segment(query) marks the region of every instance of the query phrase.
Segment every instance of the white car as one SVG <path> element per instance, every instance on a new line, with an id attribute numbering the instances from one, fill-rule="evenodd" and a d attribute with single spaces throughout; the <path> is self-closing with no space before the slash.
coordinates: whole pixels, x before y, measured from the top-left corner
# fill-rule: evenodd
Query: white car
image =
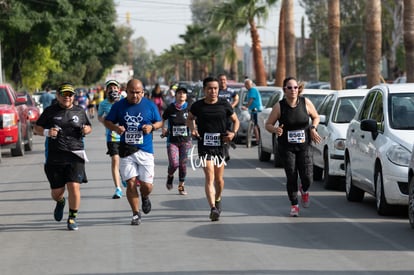
<path id="1" fill-rule="evenodd" d="M 253 125 L 250 114 L 248 110 L 243 110 L 241 106 L 245 106 L 248 103 L 247 98 L 247 90 L 244 88 L 242 88 L 239 97 L 239 103 L 235 110 L 239 120 L 240 126 L 237 135 L 237 142 L 242 144 L 242 141 L 245 141 L 247 147 L 250 148 L 252 143 L 252 138 L 254 138 L 254 132 Z M 283 91 L 280 87 L 270 86 L 256 86 L 256 87 L 260 93 L 262 101 L 262 105 L 266 106 L 271 96 L 276 93 L 282 93 L 283 95 Z"/>
<path id="2" fill-rule="evenodd" d="M 409 197 L 408 204 L 408 215 L 410 224 L 413 229 L 414 229 L 414 148 L 413 146 L 413 151 L 411 156 L 411 160 L 409 166 L 408 177 L 408 181 L 409 185 L 408 190 Z"/>
<path id="3" fill-rule="evenodd" d="M 279 88 L 281 92 L 279 95 L 273 95 L 273 96 L 263 110 L 263 111 L 258 114 L 258 123 L 260 135 L 260 139 L 258 143 L 258 157 L 260 161 L 269 161 L 273 153 L 274 157 L 274 166 L 277 167 L 281 166 L 281 162 L 280 158 L 278 154 L 277 141 L 277 137 L 275 134 L 268 132 L 265 128 L 265 124 L 274 105 L 283 98 L 284 94 L 282 88 Z M 301 95 L 303 95 L 311 100 L 315 107 L 320 104 L 327 95 L 332 92 L 332 90 L 318 89 L 307 89 L 305 88 Z"/>
<path id="4" fill-rule="evenodd" d="M 414 140 L 414 84 L 381 84 L 370 89 L 353 120 L 348 127 L 345 144 L 345 174 L 346 196 L 349 201 L 363 201 L 365 191 L 376 198 L 376 210 L 381 215 L 391 215 L 396 205 L 408 205 L 408 183 L 407 179 L 409 163 L 412 151 Z"/>
<path id="5" fill-rule="evenodd" d="M 263 108 L 262 112 L 258 113 L 259 140 L 258 143 L 258 157 L 260 161 L 269 161 L 272 153 L 274 156 L 274 166 L 277 167 L 281 165 L 280 157 L 278 157 L 277 144 L 277 139 L 276 135 L 269 132 L 265 129 L 265 124 L 272 110 L 273 106 L 283 98 L 284 94 L 282 88 L 279 88 L 278 92 L 273 94 L 266 105 Z"/>
<path id="6" fill-rule="evenodd" d="M 312 143 L 313 152 L 314 176 L 314 180 L 321 180 L 323 174 L 323 184 L 326 189 L 338 188 L 341 181 L 338 181 L 338 177 L 345 177 L 344 160 L 344 146 L 347 130 L 349 123 L 356 113 L 360 105 L 369 89 L 354 89 L 348 90 L 335 91 L 327 95 L 317 110 L 320 117 L 320 122 L 317 128 L 318 133 L 322 139 L 321 144 Z"/>

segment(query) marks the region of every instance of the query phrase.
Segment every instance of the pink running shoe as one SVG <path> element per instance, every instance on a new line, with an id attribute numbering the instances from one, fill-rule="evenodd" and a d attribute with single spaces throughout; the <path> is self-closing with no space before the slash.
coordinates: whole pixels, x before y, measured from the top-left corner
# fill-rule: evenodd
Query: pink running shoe
<path id="1" fill-rule="evenodd" d="M 298 217 L 299 215 L 299 206 L 297 205 L 292 205 L 291 208 L 290 213 L 290 217 Z"/>
<path id="2" fill-rule="evenodd" d="M 300 188 L 301 198 L 301 203 L 304 208 L 308 208 L 310 204 L 309 192 L 303 192 L 302 188 Z"/>

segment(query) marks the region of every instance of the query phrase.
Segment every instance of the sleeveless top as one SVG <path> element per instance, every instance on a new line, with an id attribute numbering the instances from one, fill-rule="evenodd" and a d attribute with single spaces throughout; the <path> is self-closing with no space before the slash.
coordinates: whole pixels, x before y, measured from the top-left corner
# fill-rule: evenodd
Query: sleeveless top
<path id="1" fill-rule="evenodd" d="M 278 137 L 278 141 L 279 145 L 282 149 L 294 151 L 301 150 L 305 149 L 311 142 L 310 136 L 309 121 L 309 115 L 306 108 L 305 98 L 302 96 L 298 96 L 298 104 L 294 107 L 290 107 L 286 101 L 286 99 L 280 100 L 280 108 L 281 114 L 279 120 L 279 125 L 283 125 L 283 134 Z"/>

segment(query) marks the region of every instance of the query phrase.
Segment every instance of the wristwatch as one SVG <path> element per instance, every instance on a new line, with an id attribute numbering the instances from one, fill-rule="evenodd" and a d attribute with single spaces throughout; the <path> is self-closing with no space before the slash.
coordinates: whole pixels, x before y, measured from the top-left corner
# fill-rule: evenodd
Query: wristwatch
<path id="1" fill-rule="evenodd" d="M 311 131 L 313 129 L 317 130 L 316 126 L 312 125 L 310 127 Z"/>

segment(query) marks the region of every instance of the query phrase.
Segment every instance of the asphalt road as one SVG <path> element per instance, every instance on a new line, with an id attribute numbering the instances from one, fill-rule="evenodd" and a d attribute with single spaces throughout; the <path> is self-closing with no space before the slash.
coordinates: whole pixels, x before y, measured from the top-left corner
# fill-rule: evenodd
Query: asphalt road
<path id="1" fill-rule="evenodd" d="M 131 213 L 125 196 L 118 200 L 111 199 L 114 190 L 111 178 L 109 157 L 105 155 L 106 150 L 103 127 L 94 119 L 94 133 L 86 137 L 87 154 L 90 160 L 86 167 L 89 183 L 82 186 L 82 201 L 78 219 L 79 231 L 75 232 L 66 230 L 67 206 L 62 223 L 55 222 L 52 214 L 55 204 L 50 198 L 49 186 L 43 171 L 43 137 L 34 137 L 34 150 L 23 157 L 11 157 L 8 150 L 2 150 L 3 158 L 0 164 L 0 274 L 289 274 L 414 274 L 414 231 L 410 228 L 406 215 L 383 217 L 377 215 L 373 198 L 366 198 L 363 203 L 347 203 L 344 191 L 325 191 L 318 181 L 311 188 L 311 206 L 307 209 L 301 209 L 300 218 L 289 218 L 289 203 L 286 195 L 284 172 L 279 168 L 273 168 L 272 164 L 257 161 L 256 147 L 248 149 L 241 145 L 235 150 L 231 150 L 231 159 L 227 165 L 225 173 L 225 190 L 223 196 L 223 211 L 220 221 L 212 223 L 209 219 L 209 209 L 204 192 L 204 177 L 201 168 L 192 169 L 189 162 L 187 182 L 188 196 L 178 196 L 176 180 L 173 190 L 169 191 L 165 188 L 167 164 L 165 142 L 156 131 L 154 138 L 156 153 L 156 171 L 152 202 L 152 212 L 143 216 L 142 225 L 130 226 Z"/>

